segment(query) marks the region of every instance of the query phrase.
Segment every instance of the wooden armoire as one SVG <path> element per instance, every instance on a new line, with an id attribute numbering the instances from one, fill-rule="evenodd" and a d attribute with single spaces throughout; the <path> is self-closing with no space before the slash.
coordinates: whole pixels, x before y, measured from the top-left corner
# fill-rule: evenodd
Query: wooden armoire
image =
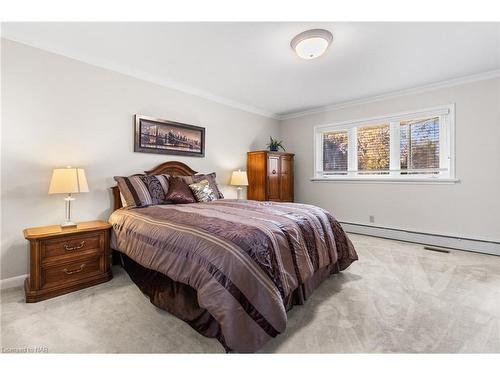
<path id="1" fill-rule="evenodd" d="M 247 169 L 248 183 L 247 198 L 251 200 L 293 202 L 294 198 L 294 154 L 282 152 L 274 152 L 262 150 L 264 151 L 256 151 L 248 152 L 247 157 Z"/>

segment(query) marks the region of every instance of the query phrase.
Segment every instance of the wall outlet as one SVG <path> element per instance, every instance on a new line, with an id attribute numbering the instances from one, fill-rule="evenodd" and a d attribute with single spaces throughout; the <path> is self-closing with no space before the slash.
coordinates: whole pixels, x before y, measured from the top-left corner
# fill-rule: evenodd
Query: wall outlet
<path id="1" fill-rule="evenodd" d="M 369 221 L 370 223 L 374 223 L 375 221 L 375 216 L 373 215 L 369 215 Z"/>

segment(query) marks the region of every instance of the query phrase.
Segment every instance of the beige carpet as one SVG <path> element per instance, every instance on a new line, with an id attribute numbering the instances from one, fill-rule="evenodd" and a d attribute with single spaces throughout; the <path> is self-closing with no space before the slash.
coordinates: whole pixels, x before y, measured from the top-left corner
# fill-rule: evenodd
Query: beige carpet
<path id="1" fill-rule="evenodd" d="M 500 352 L 500 257 L 456 251 L 446 254 L 427 251 L 418 245 L 356 235 L 350 235 L 361 258 L 346 271 L 326 281 L 303 306 L 297 306 L 290 312 L 287 331 L 271 341 L 263 348 L 261 352 L 326 352 L 330 353 L 351 352 Z M 151 305 L 120 268 L 114 268 L 114 280 L 105 284 L 35 304 L 25 304 L 22 288 L 3 291 L 1 305 L 1 348 L 23 348 L 46 347 L 49 352 L 134 352 L 208 352 L 224 352 L 218 341 L 201 336 L 183 322 Z"/>

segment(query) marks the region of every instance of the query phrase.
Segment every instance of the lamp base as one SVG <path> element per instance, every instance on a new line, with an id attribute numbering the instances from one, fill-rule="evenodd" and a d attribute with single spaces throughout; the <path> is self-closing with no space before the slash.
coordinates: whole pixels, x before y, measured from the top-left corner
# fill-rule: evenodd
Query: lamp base
<path id="1" fill-rule="evenodd" d="M 71 202 L 75 200 L 76 199 L 71 196 L 70 192 L 67 197 L 63 200 L 65 200 L 65 208 L 66 220 L 62 225 L 61 223 L 61 228 L 73 228 L 77 226 L 77 224 L 71 221 Z"/>
<path id="2" fill-rule="evenodd" d="M 61 228 L 68 228 L 77 227 L 77 224 L 73 222 L 66 222 L 62 224 L 61 223 Z"/>
<path id="3" fill-rule="evenodd" d="M 237 199 L 240 200 L 242 199 L 242 194 L 243 188 L 240 186 L 238 186 L 237 189 Z"/>

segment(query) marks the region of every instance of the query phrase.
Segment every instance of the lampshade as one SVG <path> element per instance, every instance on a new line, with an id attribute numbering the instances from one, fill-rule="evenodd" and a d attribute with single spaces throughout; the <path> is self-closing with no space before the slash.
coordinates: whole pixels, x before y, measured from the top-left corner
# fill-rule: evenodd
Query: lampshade
<path id="1" fill-rule="evenodd" d="M 247 186 L 248 184 L 247 174 L 246 171 L 243 171 L 239 170 L 237 171 L 233 171 L 232 174 L 230 183 L 231 185 L 240 186 Z"/>
<path id="2" fill-rule="evenodd" d="M 85 173 L 84 169 L 78 168 L 73 168 L 70 167 L 66 168 L 62 168 L 54 169 L 53 171 L 48 194 L 66 193 L 77 193 L 88 192 L 89 190 Z"/>

